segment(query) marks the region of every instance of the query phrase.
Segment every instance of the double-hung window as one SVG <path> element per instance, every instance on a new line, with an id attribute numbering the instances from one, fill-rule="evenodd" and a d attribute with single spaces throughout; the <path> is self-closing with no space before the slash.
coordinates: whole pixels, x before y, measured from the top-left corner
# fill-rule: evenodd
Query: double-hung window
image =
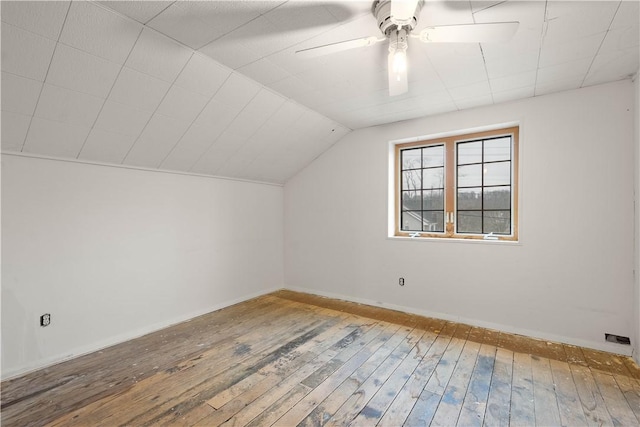
<path id="1" fill-rule="evenodd" d="M 396 185 L 395 203 L 396 207 L 395 236 L 504 240 L 518 240 L 518 126 L 492 131 L 447 137 L 395 145 Z"/>

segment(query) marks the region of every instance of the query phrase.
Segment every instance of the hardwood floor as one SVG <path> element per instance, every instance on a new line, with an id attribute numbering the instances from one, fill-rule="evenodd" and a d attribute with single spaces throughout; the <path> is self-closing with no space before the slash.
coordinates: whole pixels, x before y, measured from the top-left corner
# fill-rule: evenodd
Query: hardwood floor
<path id="1" fill-rule="evenodd" d="M 631 358 L 419 316 L 281 290 L 131 341 L 2 383 L 1 416 L 2 426 L 118 426 L 174 425 L 179 426 L 318 426 L 529 425 L 640 425 L 640 370 Z"/>

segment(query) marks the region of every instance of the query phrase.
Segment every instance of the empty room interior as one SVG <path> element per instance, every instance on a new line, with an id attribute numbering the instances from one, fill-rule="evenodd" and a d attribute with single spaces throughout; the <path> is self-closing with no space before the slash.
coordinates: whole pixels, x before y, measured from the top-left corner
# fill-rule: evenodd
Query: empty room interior
<path id="1" fill-rule="evenodd" d="M 640 425 L 640 212 L 635 195 L 640 191 L 640 1 L 392 0 L 1 1 L 1 421 L 3 426 L 209 426 Z"/>

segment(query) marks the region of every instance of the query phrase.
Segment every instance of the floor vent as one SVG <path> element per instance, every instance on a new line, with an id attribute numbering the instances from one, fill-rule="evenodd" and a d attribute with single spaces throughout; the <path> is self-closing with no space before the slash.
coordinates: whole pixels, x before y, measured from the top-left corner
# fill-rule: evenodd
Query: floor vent
<path id="1" fill-rule="evenodd" d="M 611 334 L 605 333 L 605 340 L 609 342 L 617 343 L 618 344 L 630 345 L 630 338 L 628 337 Z"/>

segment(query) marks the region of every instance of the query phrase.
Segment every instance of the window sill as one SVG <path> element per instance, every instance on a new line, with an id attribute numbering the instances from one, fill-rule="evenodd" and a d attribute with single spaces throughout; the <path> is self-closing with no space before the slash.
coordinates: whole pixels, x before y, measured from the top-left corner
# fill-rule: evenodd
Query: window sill
<path id="1" fill-rule="evenodd" d="M 493 240 L 475 239 L 453 238 L 424 237 L 416 237 L 394 236 L 387 236 L 387 240 L 406 241 L 429 242 L 461 243 L 474 244 L 499 245 L 517 246 L 521 246 L 523 244 L 519 241 L 507 240 Z"/>

